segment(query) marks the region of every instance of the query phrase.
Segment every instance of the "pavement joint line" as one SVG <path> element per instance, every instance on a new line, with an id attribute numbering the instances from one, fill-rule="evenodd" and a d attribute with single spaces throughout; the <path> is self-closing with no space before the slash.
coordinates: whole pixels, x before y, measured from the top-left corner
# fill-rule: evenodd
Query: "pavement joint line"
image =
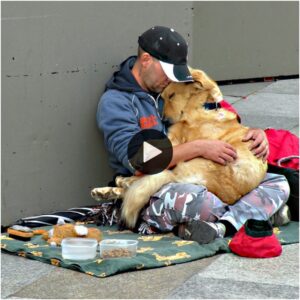
<path id="1" fill-rule="evenodd" d="M 242 96 L 244 95 L 233 95 L 227 94 L 223 96 L 227 97 L 240 98 L 244 97 Z"/>
<path id="2" fill-rule="evenodd" d="M 235 104 L 242 100 L 243 99 L 237 99 L 237 100 L 231 103 L 231 104 Z"/>
<path id="3" fill-rule="evenodd" d="M 233 97 L 237 97 L 242 99 L 242 100 L 252 95 L 254 95 L 258 93 L 264 93 L 263 91 L 263 87 L 261 90 L 256 90 L 252 92 L 248 93 L 250 94 L 242 95 L 234 95 L 226 94 L 226 96 Z M 289 95 L 288 93 L 287 95 Z M 293 93 L 292 95 L 294 95 Z"/>

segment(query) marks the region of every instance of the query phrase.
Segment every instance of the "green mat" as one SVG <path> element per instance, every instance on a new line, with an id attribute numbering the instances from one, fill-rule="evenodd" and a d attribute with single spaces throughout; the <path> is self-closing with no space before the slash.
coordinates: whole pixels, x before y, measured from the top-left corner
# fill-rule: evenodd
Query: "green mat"
<path id="1" fill-rule="evenodd" d="M 228 245 L 230 239 L 218 239 L 211 243 L 206 245 L 200 245 L 195 242 L 182 240 L 171 234 L 143 235 L 135 234 L 130 231 L 117 231 L 116 227 L 99 227 L 102 231 L 105 238 L 133 239 L 139 241 L 138 245 L 137 256 L 130 258 L 101 259 L 98 252 L 97 258 L 83 261 L 66 260 L 62 258 L 60 247 L 51 247 L 39 236 L 33 237 L 30 242 L 24 242 L 13 239 L 4 234 L 1 237 L 1 248 L 3 252 L 25 257 L 61 267 L 79 271 L 97 277 L 105 277 L 124 272 L 148 269 L 167 266 L 191 261 L 206 257 L 212 256 L 218 253 L 226 253 L 230 252 Z M 274 232 L 278 238 L 282 245 L 295 243 L 299 243 L 299 222 L 290 222 L 288 225 L 274 228 Z M 43 227 L 43 229 L 50 230 L 51 226 Z"/>

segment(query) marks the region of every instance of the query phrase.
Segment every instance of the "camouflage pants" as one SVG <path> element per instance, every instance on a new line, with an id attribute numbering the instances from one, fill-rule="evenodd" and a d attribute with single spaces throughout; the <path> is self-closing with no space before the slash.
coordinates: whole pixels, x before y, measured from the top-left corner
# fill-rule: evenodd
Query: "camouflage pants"
<path id="1" fill-rule="evenodd" d="M 266 220 L 276 212 L 281 206 L 285 204 L 289 196 L 290 189 L 287 181 L 285 177 L 281 175 L 273 174 L 268 173 L 259 186 L 249 193 L 242 197 L 239 201 L 232 205 L 228 205 L 224 203 L 217 197 L 211 193 L 203 186 L 186 183 L 170 183 L 165 185 L 155 194 L 150 199 L 149 206 L 142 211 L 141 217 L 147 224 L 163 232 L 171 231 L 177 225 L 192 219 L 214 222 L 218 220 L 228 220 L 237 230 L 250 218 L 261 220 Z"/>

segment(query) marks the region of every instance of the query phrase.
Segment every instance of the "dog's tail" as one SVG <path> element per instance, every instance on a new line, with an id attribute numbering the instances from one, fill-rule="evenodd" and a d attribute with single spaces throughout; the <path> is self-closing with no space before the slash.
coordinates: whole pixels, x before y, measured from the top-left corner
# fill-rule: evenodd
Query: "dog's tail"
<path id="1" fill-rule="evenodd" d="M 142 177 L 138 180 L 133 183 L 126 192 L 124 197 L 123 202 L 121 213 L 121 218 L 126 224 L 129 228 L 133 228 L 136 224 L 140 211 L 148 202 L 151 196 L 160 189 L 163 185 L 168 183 L 174 181 L 174 175 L 170 171 L 166 170 L 154 175 L 146 175 Z"/>

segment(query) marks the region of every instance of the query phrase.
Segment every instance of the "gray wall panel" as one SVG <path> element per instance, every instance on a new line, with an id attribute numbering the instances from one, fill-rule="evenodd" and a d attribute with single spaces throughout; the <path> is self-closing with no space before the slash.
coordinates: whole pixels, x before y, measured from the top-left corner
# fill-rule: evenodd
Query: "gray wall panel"
<path id="1" fill-rule="evenodd" d="M 299 74 L 299 2 L 291 1 L 244 1 L 204 2 L 201 1 L 193 3 L 195 7 L 193 41 L 193 60 L 194 66 L 205 70 L 216 80 L 238 79 L 286 75 Z"/>

